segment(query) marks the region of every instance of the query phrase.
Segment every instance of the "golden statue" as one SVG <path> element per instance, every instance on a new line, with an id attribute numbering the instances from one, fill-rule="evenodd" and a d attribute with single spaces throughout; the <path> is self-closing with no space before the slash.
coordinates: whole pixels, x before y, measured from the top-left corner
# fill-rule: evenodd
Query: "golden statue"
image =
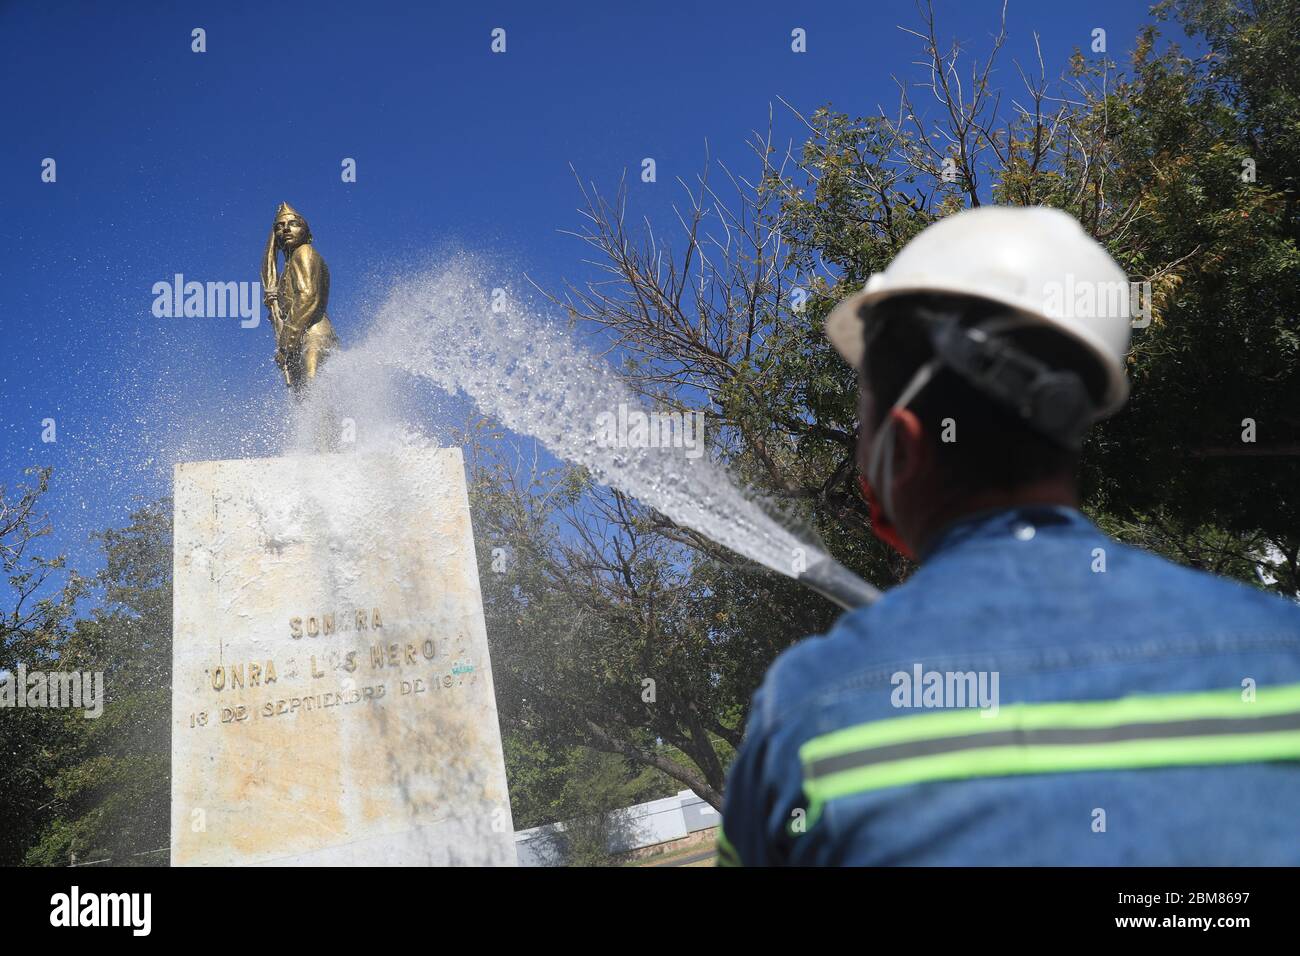
<path id="1" fill-rule="evenodd" d="M 288 204 L 282 202 L 277 210 L 265 251 L 262 268 L 262 282 L 264 297 L 276 338 L 275 360 L 296 397 L 317 372 L 327 356 L 339 343 L 327 314 L 329 290 L 329 271 L 323 259 L 312 245 L 312 236 L 306 220 Z M 283 272 L 278 269 L 277 250 L 284 253 Z"/>

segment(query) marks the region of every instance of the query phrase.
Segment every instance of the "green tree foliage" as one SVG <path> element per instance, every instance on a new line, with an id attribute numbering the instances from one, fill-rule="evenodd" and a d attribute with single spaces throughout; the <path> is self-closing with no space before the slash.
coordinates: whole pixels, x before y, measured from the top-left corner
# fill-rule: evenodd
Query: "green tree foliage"
<path id="1" fill-rule="evenodd" d="M 39 611 L 23 613 L 23 597 L 44 574 L 26 571 L 10 577 L 16 610 L 7 613 L 2 666 L 11 669 L 21 662 L 30 670 L 102 672 L 105 700 L 101 717 L 88 719 L 80 710 L 46 709 L 0 711 L 0 735 L 4 752 L 0 807 L 13 826 L 4 826 L 3 862 L 51 865 L 111 860 L 114 865 L 166 865 L 169 838 L 171 603 L 170 501 L 160 501 L 133 513 L 129 526 L 100 535 L 106 567 L 89 581 L 73 575 L 56 597 L 39 601 Z M 47 488 L 48 472 L 42 472 L 39 485 L 18 497 L 24 523 L 4 535 L 5 540 L 39 537 L 49 526 L 36 518 L 38 496 Z M 82 597 L 98 603 L 86 616 L 72 620 L 73 605 Z M 47 574 L 63 563 L 27 559 Z"/>
<path id="2" fill-rule="evenodd" d="M 119 866 L 167 865 L 170 834 L 170 708 L 172 559 L 170 499 L 164 499 L 136 510 L 125 528 L 106 530 L 99 538 L 106 567 L 90 582 L 90 593 L 99 600 L 90 614 L 77 620 L 60 645 L 60 668 L 103 673 L 107 698 L 101 718 L 86 720 L 74 712 L 66 715 L 67 732 L 58 768 L 48 777 L 53 799 L 39 842 L 27 853 L 26 862 L 49 865 L 68 861 L 74 853 L 82 863 L 106 859 Z"/>
<path id="3" fill-rule="evenodd" d="M 50 469 L 30 470 L 31 482 L 11 490 L 0 487 L 0 561 L 7 589 L 0 604 L 0 674 L 15 675 L 20 664 L 33 671 L 57 668 L 60 646 L 66 636 L 66 623 L 75 595 L 75 586 L 51 598 L 45 593 L 47 580 L 64 566 L 61 558 L 48 559 L 36 553 L 42 538 L 48 535 L 52 527 L 40 507 L 50 479 Z M 56 798 L 51 783 L 71 733 L 61 712 L 42 709 L 0 709 L 0 865 L 20 863 L 26 850 L 37 840 Z"/>
<path id="4" fill-rule="evenodd" d="M 701 590 L 690 581 L 682 546 L 650 528 L 651 517 L 622 495 L 595 487 L 576 469 L 522 473 L 494 436 L 471 433 L 465 442 L 471 451 L 471 500 L 498 703 L 503 725 L 555 753 L 585 746 L 612 753 L 657 770 L 709 799 L 719 800 L 726 767 L 719 747 L 739 736 L 719 718 L 736 702 L 735 690 L 717 681 L 717 651 L 708 622 L 699 618 Z"/>
<path id="5" fill-rule="evenodd" d="M 651 768 L 636 769 L 622 756 L 579 746 L 555 750 L 516 731 L 503 736 L 507 775 L 511 791 L 512 813 L 517 831 L 559 823 L 542 852 L 550 863 L 577 866 L 611 865 L 617 859 L 610 851 L 629 822 L 620 812 L 633 805 L 676 793 L 679 787 L 661 773 Z"/>
<path id="6" fill-rule="evenodd" d="M 1090 468 L 1096 507 L 1136 528 L 1132 535 L 1181 561 L 1254 580 L 1258 568 L 1284 594 L 1300 592 L 1300 502 L 1294 492 L 1300 478 L 1300 264 L 1296 187 L 1300 158 L 1296 153 L 1299 41 L 1294 28 L 1300 6 L 1293 2 L 1238 5 L 1200 2 L 1160 5 L 1159 14 L 1174 12 L 1209 51 L 1193 60 L 1173 46 L 1158 54 L 1154 26 L 1140 36 L 1131 77 L 1111 98 L 1120 174 L 1114 181 L 1116 201 L 1137 207 L 1125 244 L 1140 273 L 1152 276 L 1157 307 L 1151 328 L 1138 332 L 1131 370 L 1134 397 L 1127 410 L 1101 430 Z"/>

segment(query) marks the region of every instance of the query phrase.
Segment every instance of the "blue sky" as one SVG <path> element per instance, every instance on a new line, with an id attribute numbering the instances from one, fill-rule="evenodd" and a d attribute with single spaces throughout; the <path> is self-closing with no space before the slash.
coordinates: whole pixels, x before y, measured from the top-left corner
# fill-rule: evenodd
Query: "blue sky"
<path id="1" fill-rule="evenodd" d="M 242 329 L 237 319 L 158 319 L 152 314 L 153 284 L 178 272 L 198 281 L 255 280 L 261 251 L 277 202 L 286 199 L 306 215 L 333 276 L 330 313 L 344 342 L 358 336 L 394 274 L 453 245 L 482 251 L 549 288 L 586 275 L 581 244 L 558 233 L 577 226 L 579 197 L 569 167 L 611 193 L 624 169 L 632 180 L 631 210 L 667 227 L 670 203 L 701 168 L 706 140 L 714 157 L 746 169 L 745 141 L 779 95 L 803 112 L 825 103 L 861 115 L 896 102 L 892 74 L 916 80 L 917 42 L 896 28 L 919 24 L 912 0 L 871 3 L 446 4 L 442 3 L 69 3 L 28 1 L 0 5 L 0 277 L 0 484 L 13 485 L 27 465 L 54 465 L 50 551 L 67 551 L 78 568 L 94 567 L 86 533 L 124 520 L 133 500 L 168 493 L 173 458 L 207 448 L 209 457 L 261 452 L 256 416 L 277 414 L 279 394 L 269 328 Z M 1145 2 L 1022 3 L 1008 7 L 1009 38 L 995 82 L 1018 87 L 1012 60 L 1033 63 L 1032 33 L 1038 31 L 1050 74 L 1060 71 L 1074 47 L 1087 48 L 1094 27 L 1107 29 L 1110 56 L 1123 64 L 1148 10 Z M 938 2 L 939 31 L 983 52 L 996 29 L 1000 2 Z M 644 156 L 657 160 L 658 183 L 642 185 L 635 175 Z M 797 139 L 800 128 L 778 105 L 779 132 Z M 357 183 L 340 181 L 344 157 L 357 160 Z M 490 52 L 491 30 L 506 29 L 506 53 Z M 207 53 L 190 51 L 194 27 L 206 29 Z M 795 27 L 807 30 L 807 53 L 790 51 Z M 57 161 L 57 183 L 40 181 L 44 158 Z M 56 421 L 57 442 L 42 443 L 42 422 Z M 187 442 L 188 429 L 203 433 L 207 444 Z"/>

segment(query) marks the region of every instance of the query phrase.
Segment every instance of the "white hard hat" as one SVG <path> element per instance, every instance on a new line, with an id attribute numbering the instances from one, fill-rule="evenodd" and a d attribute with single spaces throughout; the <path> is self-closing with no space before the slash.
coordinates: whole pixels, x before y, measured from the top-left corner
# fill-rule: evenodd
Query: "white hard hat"
<path id="1" fill-rule="evenodd" d="M 1069 213 L 1045 207 L 983 207 L 958 212 L 933 224 L 909 241 L 882 273 L 873 274 L 863 289 L 838 303 L 826 321 L 826 335 L 840 354 L 857 369 L 863 359 L 863 308 L 893 296 L 914 293 L 952 294 L 976 297 L 1004 305 L 1030 323 L 1045 322 L 1076 340 L 1104 369 L 1106 382 L 1097 417 L 1115 412 L 1129 394 L 1124 365 L 1132 328 L 1127 274 Z"/>

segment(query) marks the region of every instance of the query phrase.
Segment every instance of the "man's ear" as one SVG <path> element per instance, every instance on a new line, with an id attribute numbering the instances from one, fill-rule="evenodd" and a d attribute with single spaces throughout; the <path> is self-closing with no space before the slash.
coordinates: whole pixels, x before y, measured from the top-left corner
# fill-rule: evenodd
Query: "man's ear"
<path id="1" fill-rule="evenodd" d="M 893 477 L 896 482 L 906 483 L 927 472 L 931 466 L 932 448 L 927 440 L 922 422 L 910 408 L 891 409 L 890 415 L 894 420 L 893 437 L 894 447 Z"/>

